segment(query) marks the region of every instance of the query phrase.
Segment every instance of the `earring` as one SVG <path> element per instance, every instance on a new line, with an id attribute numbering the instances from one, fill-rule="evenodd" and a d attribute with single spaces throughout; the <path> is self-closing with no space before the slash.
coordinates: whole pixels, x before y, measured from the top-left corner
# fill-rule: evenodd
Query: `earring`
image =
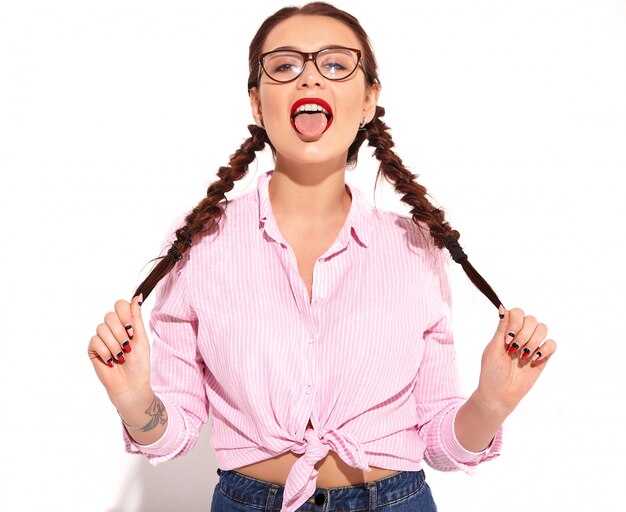
<path id="1" fill-rule="evenodd" d="M 259 120 L 255 118 L 255 124 L 259 127 L 263 129 L 264 129 L 264 128 L 263 124 Z"/>
<path id="2" fill-rule="evenodd" d="M 365 125 L 369 122 L 366 117 L 364 117 L 362 123 L 360 124 L 360 128 L 364 128 Z"/>

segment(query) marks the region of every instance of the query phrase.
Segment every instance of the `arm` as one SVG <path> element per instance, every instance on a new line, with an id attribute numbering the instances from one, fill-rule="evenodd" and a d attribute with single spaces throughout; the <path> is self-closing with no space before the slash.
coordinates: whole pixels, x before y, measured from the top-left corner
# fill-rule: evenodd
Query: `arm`
<path id="1" fill-rule="evenodd" d="M 135 398 L 137 402 L 118 407 L 118 413 L 123 421 L 127 424 L 132 426 L 143 427 L 140 429 L 135 429 L 126 427 L 126 432 L 136 444 L 147 445 L 152 444 L 163 437 L 167 429 L 168 423 L 168 418 L 167 411 L 163 403 L 155 394 L 151 389 Z"/>
<path id="2" fill-rule="evenodd" d="M 197 349 L 198 318 L 189 302 L 187 277 L 189 269 L 192 247 L 166 276 L 159 282 L 154 291 L 156 299 L 148 325 L 152 334 L 150 390 L 136 403 L 119 410 L 120 416 L 131 426 L 143 426 L 154 417 L 155 428 L 147 432 L 122 428 L 126 452 L 144 454 L 153 466 L 184 454 L 194 446 L 202 426 L 207 421 L 209 406 L 203 381 L 204 362 Z M 175 222 L 169 232 L 174 232 L 180 223 Z M 163 248 L 169 245 L 166 237 Z"/>
<path id="3" fill-rule="evenodd" d="M 439 437 L 433 437 L 434 453 L 453 455 L 449 461 L 476 464 L 499 454 L 501 442 L 502 423 L 531 389 L 556 349 L 556 342 L 551 339 L 544 340 L 547 333 L 547 326 L 518 308 L 507 310 L 501 304 L 499 312 L 501 317 L 494 335 L 483 352 L 478 386 L 469 399 L 449 406 L 448 412 L 437 428 L 437 421 L 425 429 L 425 433 L 430 435 L 440 429 Z M 450 312 L 450 291 L 446 273 L 439 259 L 438 269 L 435 273 L 440 276 L 439 283 L 443 306 L 438 321 L 427 330 L 424 337 L 426 346 L 424 364 L 425 372 L 430 375 L 434 386 L 443 388 L 435 392 L 435 397 L 454 397 L 456 388 L 455 380 L 454 355 L 452 348 L 452 337 L 449 320 Z M 441 464 L 443 468 L 458 467 L 467 471 L 467 464 L 447 466 L 444 460 Z M 444 409 L 434 417 L 446 413 Z M 449 398 L 448 403 L 454 402 L 454 398 Z M 434 380 L 441 377 L 441 381 Z"/>
<path id="4" fill-rule="evenodd" d="M 456 415 L 454 428 L 456 437 L 463 448 L 468 451 L 475 452 L 480 452 L 485 450 L 493 440 L 509 413 L 503 409 L 484 399 L 477 389 L 459 409 Z"/>
<path id="5" fill-rule="evenodd" d="M 414 393 L 417 405 L 419 433 L 426 445 L 424 457 L 431 467 L 444 471 L 461 470 L 471 474 L 477 465 L 499 455 L 502 441 L 502 430 L 500 418 L 495 416 L 491 418 L 484 416 L 485 410 L 478 408 L 480 395 L 473 394 L 467 401 L 460 392 L 451 318 L 451 296 L 447 270 L 448 263 L 443 250 L 432 249 L 435 257 L 432 271 L 434 278 L 433 297 L 437 304 L 436 312 L 422 336 L 424 347 Z M 480 433 L 476 439 L 467 440 L 472 434 L 467 434 L 475 427 Z M 463 426 L 459 431 L 455 426 L 459 424 Z"/>

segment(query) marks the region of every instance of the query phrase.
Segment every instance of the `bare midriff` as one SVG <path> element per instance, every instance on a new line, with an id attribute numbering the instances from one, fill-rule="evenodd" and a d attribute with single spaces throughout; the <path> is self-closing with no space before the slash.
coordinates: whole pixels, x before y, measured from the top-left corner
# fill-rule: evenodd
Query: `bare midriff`
<path id="1" fill-rule="evenodd" d="M 386 477 L 399 472 L 396 470 L 392 470 L 370 466 L 372 472 L 366 472 L 345 463 L 334 450 L 329 450 L 328 454 L 315 464 L 315 468 L 319 473 L 316 484 L 319 487 L 332 488 L 359 484 Z M 303 455 L 289 451 L 275 457 L 237 468 L 233 471 L 261 480 L 285 485 L 288 473 L 296 460 Z M 306 428 L 312 428 L 310 420 Z"/>

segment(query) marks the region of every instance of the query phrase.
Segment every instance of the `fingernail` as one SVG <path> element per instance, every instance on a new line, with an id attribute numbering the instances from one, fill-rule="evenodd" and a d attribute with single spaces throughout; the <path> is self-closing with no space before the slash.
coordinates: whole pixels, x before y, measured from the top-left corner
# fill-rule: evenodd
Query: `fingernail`
<path id="1" fill-rule="evenodd" d="M 129 352 L 131 351 L 131 347 L 129 341 L 130 340 L 127 340 L 122 343 L 122 347 L 124 351 L 125 352 Z"/>
<path id="2" fill-rule="evenodd" d="M 139 306 L 141 306 L 143 302 L 143 295 L 144 294 L 140 293 L 138 301 Z"/>
<path id="3" fill-rule="evenodd" d="M 117 357 L 118 361 L 122 363 L 125 362 L 125 359 L 123 355 L 123 352 L 119 352 L 117 355 Z"/>
<path id="4" fill-rule="evenodd" d="M 533 355 L 532 360 L 532 361 L 536 361 L 537 360 L 541 357 L 542 353 L 539 351 L 538 351 Z"/>
<path id="5" fill-rule="evenodd" d="M 500 303 L 499 310 L 499 318 L 502 319 L 504 318 L 505 309 L 503 305 L 501 304 Z"/>
<path id="6" fill-rule="evenodd" d="M 522 357 L 521 355 L 520 360 L 523 360 L 530 356 L 531 351 L 526 347 L 523 350 Z"/>
<path id="7" fill-rule="evenodd" d="M 106 363 L 109 367 L 113 367 L 112 360 L 113 362 L 113 358 L 112 357 L 110 358 L 106 361 Z"/>
<path id="8" fill-rule="evenodd" d="M 509 332 L 508 335 L 510 338 L 507 338 L 507 346 L 510 343 L 515 336 L 515 333 L 511 332 Z"/>
<path id="9" fill-rule="evenodd" d="M 134 332 L 131 324 L 127 324 L 125 327 L 125 329 L 128 333 L 130 337 L 133 337 Z"/>
<path id="10" fill-rule="evenodd" d="M 515 342 L 513 342 L 510 347 L 508 351 L 509 354 L 516 351 L 519 347 L 519 345 Z"/>

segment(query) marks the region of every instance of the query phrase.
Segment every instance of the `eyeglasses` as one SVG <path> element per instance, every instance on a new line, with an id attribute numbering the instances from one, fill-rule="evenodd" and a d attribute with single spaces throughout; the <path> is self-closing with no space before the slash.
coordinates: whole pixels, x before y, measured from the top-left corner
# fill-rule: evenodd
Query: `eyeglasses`
<path id="1" fill-rule="evenodd" d="M 313 61 L 320 74 L 330 80 L 340 80 L 345 79 L 352 75 L 359 65 L 361 58 L 361 51 L 357 49 L 340 47 L 333 47 L 319 50 L 315 52 L 303 52 L 296 50 L 276 50 L 264 53 L 259 56 L 259 74 L 257 83 L 263 69 L 269 78 L 277 82 L 284 83 L 290 82 L 298 78 L 303 72 L 308 61 Z"/>

